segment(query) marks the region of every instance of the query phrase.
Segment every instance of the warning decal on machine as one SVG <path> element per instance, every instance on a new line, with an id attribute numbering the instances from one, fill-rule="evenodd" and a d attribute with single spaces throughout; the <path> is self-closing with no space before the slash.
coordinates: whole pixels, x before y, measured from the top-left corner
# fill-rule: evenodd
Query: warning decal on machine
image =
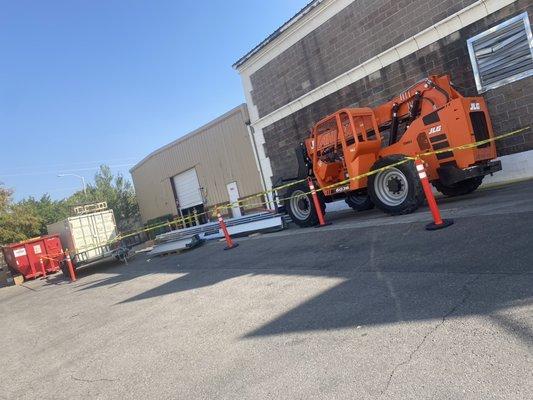
<path id="1" fill-rule="evenodd" d="M 41 246 L 38 244 L 33 246 L 34 254 L 41 254 L 42 252 Z"/>
<path id="2" fill-rule="evenodd" d="M 13 252 L 15 257 L 27 256 L 26 249 L 24 248 L 18 248 L 20 249 L 15 249 Z"/>

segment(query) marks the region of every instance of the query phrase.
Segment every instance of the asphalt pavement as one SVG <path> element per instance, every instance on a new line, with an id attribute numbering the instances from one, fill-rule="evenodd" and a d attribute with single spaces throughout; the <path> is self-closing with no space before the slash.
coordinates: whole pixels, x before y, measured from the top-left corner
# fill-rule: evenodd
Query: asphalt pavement
<path id="1" fill-rule="evenodd" d="M 60 274 L 0 290 L 0 346 L 1 362 L 0 398 L 13 399 L 163 399 L 533 399 L 533 180 L 477 192 L 457 199 L 439 199 L 444 217 L 455 218 L 453 227 L 428 233 L 423 226 L 431 220 L 427 208 L 408 216 L 389 217 L 376 210 L 365 212 L 340 211 L 326 215 L 333 225 L 322 228 L 292 228 L 278 233 L 238 239 L 239 247 L 224 252 L 224 243 L 211 242 L 186 253 L 155 258 L 139 255 L 126 265 L 113 263 L 82 269 L 78 282 L 68 284 Z"/>

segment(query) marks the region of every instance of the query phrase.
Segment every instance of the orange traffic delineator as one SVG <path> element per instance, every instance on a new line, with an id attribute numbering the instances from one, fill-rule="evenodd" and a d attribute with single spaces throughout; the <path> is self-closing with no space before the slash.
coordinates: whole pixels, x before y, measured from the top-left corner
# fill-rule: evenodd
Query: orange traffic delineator
<path id="1" fill-rule="evenodd" d="M 72 261 L 68 251 L 67 249 L 65 260 L 66 261 L 69 272 L 70 278 L 72 282 L 76 281 L 76 277 Z"/>
<path id="2" fill-rule="evenodd" d="M 39 264 L 41 269 L 42 275 L 42 279 L 47 278 L 46 271 L 44 263 L 42 256 L 39 260 Z"/>
<path id="3" fill-rule="evenodd" d="M 228 246 L 223 249 L 226 250 L 233 249 L 239 245 L 238 243 L 234 243 L 231 238 L 228 231 L 225 223 L 220 212 L 218 210 L 217 212 L 217 216 L 220 227 L 223 232 L 227 245 Z"/>
<path id="4" fill-rule="evenodd" d="M 319 222 L 319 225 L 315 226 L 317 227 L 321 227 L 329 225 L 331 225 L 331 223 L 327 223 L 325 220 L 320 203 L 314 184 L 311 178 L 308 178 L 308 184 L 313 200 L 314 205 Z"/>
<path id="5" fill-rule="evenodd" d="M 444 228 L 450 226 L 455 222 L 451 219 L 442 219 L 442 218 L 433 193 L 430 186 L 429 180 L 426 173 L 423 161 L 418 157 L 415 162 L 417 171 L 431 212 L 434 220 L 434 222 L 427 224 L 426 227 L 427 230 L 436 230 Z"/>

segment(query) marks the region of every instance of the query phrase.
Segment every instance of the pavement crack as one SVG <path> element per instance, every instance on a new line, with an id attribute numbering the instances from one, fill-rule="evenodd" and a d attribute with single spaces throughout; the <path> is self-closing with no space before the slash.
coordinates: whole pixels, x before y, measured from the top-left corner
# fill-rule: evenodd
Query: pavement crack
<path id="1" fill-rule="evenodd" d="M 71 374 L 71 379 L 78 381 L 90 383 L 106 381 L 109 382 L 114 382 L 118 380 L 116 379 L 101 378 L 99 379 L 90 379 L 78 378 L 72 375 Z"/>
<path id="2" fill-rule="evenodd" d="M 19 285 L 24 288 L 32 291 L 37 292 L 37 290 L 23 284 Z"/>
<path id="3" fill-rule="evenodd" d="M 446 321 L 453 314 L 468 301 L 472 294 L 469 286 L 475 283 L 483 274 L 479 274 L 467 282 L 462 286 L 461 290 L 465 292 L 461 300 L 454 305 L 451 309 L 444 314 L 439 322 L 424 335 L 420 341 L 410 353 L 406 360 L 404 360 L 394 366 L 385 385 L 380 394 L 382 396 L 386 393 L 397 371 L 402 367 L 409 364 L 412 360 L 417 352 L 422 348 L 428 338 L 440 328 Z"/>

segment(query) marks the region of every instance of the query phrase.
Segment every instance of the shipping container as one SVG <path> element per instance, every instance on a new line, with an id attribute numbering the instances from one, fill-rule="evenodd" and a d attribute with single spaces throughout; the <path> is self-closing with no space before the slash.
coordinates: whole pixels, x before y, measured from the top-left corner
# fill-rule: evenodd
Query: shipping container
<path id="1" fill-rule="evenodd" d="M 116 238 L 118 234 L 114 215 L 112 210 L 98 212 L 70 217 L 63 220 L 47 226 L 48 232 L 60 235 L 64 249 L 69 251 L 73 256 L 74 260 L 77 265 L 83 264 L 95 261 L 108 256 L 111 254 L 110 243 Z"/>
<path id="2" fill-rule="evenodd" d="M 62 247 L 59 234 L 45 236 L 7 245 L 2 249 L 4 255 L 5 261 L 11 270 L 18 272 L 23 275 L 25 279 L 31 279 L 43 275 L 40 262 L 42 260 L 46 273 L 51 273 L 59 270 L 60 266 L 61 254 Z"/>

